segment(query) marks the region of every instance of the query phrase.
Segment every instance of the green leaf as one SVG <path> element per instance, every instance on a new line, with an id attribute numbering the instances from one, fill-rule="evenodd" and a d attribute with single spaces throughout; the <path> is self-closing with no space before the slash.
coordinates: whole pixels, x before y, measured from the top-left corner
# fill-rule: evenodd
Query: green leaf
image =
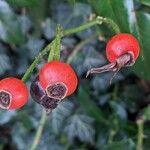
<path id="1" fill-rule="evenodd" d="M 145 5 L 150 6 L 150 0 L 141 0 L 141 4 L 142 3 Z"/>
<path id="2" fill-rule="evenodd" d="M 0 74 L 2 74 L 6 71 L 10 69 L 11 69 L 11 64 L 9 58 L 6 54 L 0 54 Z"/>
<path id="3" fill-rule="evenodd" d="M 43 28 L 43 33 L 45 37 L 49 40 L 50 40 L 55 37 L 56 32 L 55 34 L 56 23 L 52 20 L 53 19 L 47 18 L 44 23 Z"/>
<path id="4" fill-rule="evenodd" d="M 0 118 L 1 116 L 0 125 L 2 125 L 8 123 L 15 115 L 16 117 L 16 111 L 10 111 L 0 110 Z"/>
<path id="5" fill-rule="evenodd" d="M 18 112 L 16 118 L 17 122 L 18 120 L 22 122 L 21 123 L 25 129 L 26 128 L 28 130 L 30 130 L 34 128 L 34 123 L 32 119 L 31 120 L 31 116 L 30 118 L 26 113 Z"/>
<path id="6" fill-rule="evenodd" d="M 136 63 L 134 69 L 135 67 L 135 73 L 141 77 L 146 79 L 150 79 L 150 66 L 149 68 L 150 60 L 150 48 L 149 50 L 150 44 L 149 40 L 150 38 L 150 14 L 139 12 L 136 15 L 136 19 L 137 19 L 135 24 L 136 28 L 136 31 L 135 32 L 140 42 L 141 49 L 141 53 L 140 57 Z"/>
<path id="7" fill-rule="evenodd" d="M 50 61 L 53 60 L 60 60 L 60 51 L 61 41 L 62 33 L 62 29 L 60 25 L 58 25 L 56 31 L 56 36 L 54 40 L 52 41 L 51 50 L 50 51 L 48 60 Z"/>
<path id="8" fill-rule="evenodd" d="M 86 142 L 93 143 L 94 141 L 94 137 L 95 131 L 93 127 L 92 128 L 93 119 L 91 117 L 84 115 L 74 114 L 76 115 L 72 115 L 70 119 L 69 117 L 68 123 L 65 128 L 66 129 L 64 129 L 67 134 L 69 139 L 72 140 L 76 137 L 78 137 L 81 141 Z"/>
<path id="9" fill-rule="evenodd" d="M 55 134 L 58 134 L 59 133 L 65 119 L 72 113 L 73 105 L 71 102 L 65 101 L 63 102 L 62 102 L 58 105 L 56 109 L 53 110 L 50 118 L 50 122 L 52 130 Z"/>
<path id="10" fill-rule="evenodd" d="M 148 108 L 145 108 L 144 113 L 144 117 L 145 115 L 146 120 L 150 120 L 150 106 L 146 107 Z"/>
<path id="11" fill-rule="evenodd" d="M 113 143 L 108 145 L 103 148 L 103 150 L 135 150 L 135 145 L 131 139 L 127 139 L 129 140 L 126 140 L 118 142 L 113 142 Z"/>
<path id="12" fill-rule="evenodd" d="M 21 150 L 28 149 L 29 149 L 30 145 L 31 147 L 33 137 L 32 134 L 28 134 L 30 133 L 29 130 L 28 130 L 24 127 L 22 123 L 18 122 L 13 123 L 15 124 L 11 124 L 11 135 L 13 135 L 13 139 L 12 140 L 14 144 L 15 142 L 17 149 Z"/>
<path id="13" fill-rule="evenodd" d="M 111 1 L 113 0 L 88 0 L 89 2 L 93 7 L 97 13 L 98 15 L 111 18 L 113 20 L 118 24 L 121 30 L 121 31 L 126 32 L 130 31 L 129 30 L 129 27 L 127 15 L 127 11 L 125 7 L 125 5 L 130 5 L 130 1 L 132 0 L 118 0 L 120 1 L 116 0 Z M 117 14 L 119 13 L 120 15 Z"/>
<path id="14" fill-rule="evenodd" d="M 8 4 L 6 2 L 2 1 L 0 1 L 0 29 L 1 27 L 0 31 L 4 31 L 2 32 L 3 36 L 0 36 L 0 37 L 2 40 L 11 44 L 22 44 L 24 41 L 24 36 L 21 30 L 21 25 L 18 18 L 17 17 L 12 11 Z"/>
<path id="15" fill-rule="evenodd" d="M 89 93 L 88 95 L 89 91 L 87 91 L 81 86 L 79 86 L 79 90 L 78 95 L 79 102 L 82 108 L 85 109 L 85 110 L 90 116 L 95 118 L 96 120 L 96 121 L 105 123 L 106 125 L 107 123 L 107 121 L 105 119 L 105 115 L 103 113 L 92 100 L 91 98 L 90 100 Z"/>
<path id="16" fill-rule="evenodd" d="M 30 7 L 35 5 L 37 0 L 6 0 L 9 4 L 21 7 Z"/>
<path id="17" fill-rule="evenodd" d="M 43 1 L 37 0 L 35 0 L 36 2 L 34 6 L 32 7 L 30 7 L 28 8 L 30 13 L 29 14 L 30 17 L 32 21 L 32 23 L 34 27 L 34 33 L 37 37 L 41 37 L 41 30 L 42 32 L 41 27 L 41 23 L 45 20 L 46 16 L 50 9 L 50 7 L 49 9 L 50 3 L 52 1 L 46 0 L 41 0 Z"/>
<path id="18" fill-rule="evenodd" d="M 68 0 L 68 3 L 72 5 L 74 5 L 76 2 L 76 0 Z"/>

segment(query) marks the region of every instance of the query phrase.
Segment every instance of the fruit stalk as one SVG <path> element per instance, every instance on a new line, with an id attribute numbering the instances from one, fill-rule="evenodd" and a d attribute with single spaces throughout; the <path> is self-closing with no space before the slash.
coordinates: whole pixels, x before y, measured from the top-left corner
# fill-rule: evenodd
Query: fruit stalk
<path id="1" fill-rule="evenodd" d="M 95 68 L 91 68 L 87 73 L 86 77 L 90 76 L 88 75 L 90 74 L 97 73 L 110 72 L 108 71 L 114 72 L 115 75 L 122 67 L 124 67 L 129 66 L 134 64 L 134 60 L 131 54 L 127 53 L 123 55 L 118 58 L 115 62 L 111 63 L 108 64 L 101 67 Z"/>

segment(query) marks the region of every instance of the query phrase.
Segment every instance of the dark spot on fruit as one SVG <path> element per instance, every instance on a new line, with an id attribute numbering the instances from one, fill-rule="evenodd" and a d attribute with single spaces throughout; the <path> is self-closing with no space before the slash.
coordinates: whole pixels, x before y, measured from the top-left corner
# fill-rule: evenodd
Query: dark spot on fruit
<path id="1" fill-rule="evenodd" d="M 66 86 L 62 83 L 55 83 L 47 87 L 46 91 L 48 96 L 55 99 L 62 99 L 66 96 L 67 90 Z"/>
<path id="2" fill-rule="evenodd" d="M 0 91 L 0 106 L 6 108 L 9 106 L 11 101 L 10 94 L 4 91 Z"/>
<path id="3" fill-rule="evenodd" d="M 46 96 L 44 97 L 43 97 L 41 105 L 46 109 L 55 109 L 57 107 L 59 100 L 53 99 Z"/>
<path id="4" fill-rule="evenodd" d="M 47 110 L 55 109 L 57 107 L 59 100 L 57 99 L 55 99 L 48 97 L 45 91 L 42 87 L 39 81 L 39 79 L 37 76 L 36 78 L 32 83 L 30 88 L 30 92 L 33 100 L 41 105 Z M 61 90 L 60 88 L 59 90 Z"/>
<path id="5" fill-rule="evenodd" d="M 40 81 L 39 83 L 39 79 L 37 76 L 36 78 L 32 83 L 30 88 L 30 92 L 32 99 L 36 102 L 40 104 L 42 99 L 46 94 L 44 90 L 41 86 Z"/>

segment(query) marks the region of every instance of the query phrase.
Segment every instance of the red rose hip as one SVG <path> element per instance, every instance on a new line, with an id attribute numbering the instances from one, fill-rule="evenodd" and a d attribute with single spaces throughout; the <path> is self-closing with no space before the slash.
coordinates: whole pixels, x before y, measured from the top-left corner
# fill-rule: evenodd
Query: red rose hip
<path id="1" fill-rule="evenodd" d="M 43 87 L 47 94 L 50 98 L 59 99 L 59 100 L 65 98 L 65 97 L 70 95 L 75 91 L 77 87 L 78 81 L 76 74 L 70 65 L 59 61 L 51 61 L 51 62 L 44 64 L 40 71 L 39 75 L 39 79 L 42 87 Z"/>
<path id="2" fill-rule="evenodd" d="M 135 63 L 135 62 L 139 55 L 140 49 L 139 43 L 137 39 L 131 34 L 125 33 L 119 33 L 111 38 L 108 42 L 106 46 L 106 54 L 107 58 L 110 62 L 110 64 L 98 68 L 94 68 L 90 69 L 87 73 L 87 77 L 89 74 L 96 73 L 100 73 L 108 71 L 110 71 L 114 72 L 114 76 L 122 67 L 131 66 Z"/>
<path id="3" fill-rule="evenodd" d="M 28 99 L 28 90 L 26 85 L 20 80 L 16 78 L 10 77 L 8 78 L 2 79 L 0 82 L 0 108 L 5 109 L 17 109 L 21 107 L 27 103 Z"/>
<path id="4" fill-rule="evenodd" d="M 106 46 L 106 53 L 107 59 L 111 62 L 117 61 L 115 60 L 117 59 L 124 54 L 129 53 L 131 54 L 134 60 L 134 61 L 138 58 L 140 49 L 139 43 L 137 39 L 132 35 L 127 33 L 122 33 L 118 34 L 112 37 L 108 42 Z"/>

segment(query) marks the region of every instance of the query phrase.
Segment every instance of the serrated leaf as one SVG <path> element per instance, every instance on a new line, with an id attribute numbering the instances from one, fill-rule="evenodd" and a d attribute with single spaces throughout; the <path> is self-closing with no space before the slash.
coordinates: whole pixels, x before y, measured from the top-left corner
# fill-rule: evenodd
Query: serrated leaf
<path id="1" fill-rule="evenodd" d="M 9 58 L 6 54 L 0 54 L 0 74 L 4 74 L 3 73 L 11 68 L 11 64 Z"/>
<path id="2" fill-rule="evenodd" d="M 78 16 L 82 16 L 85 17 L 89 15 L 92 11 L 91 7 L 88 5 L 84 3 L 76 3 L 73 7 L 73 13 L 74 17 Z"/>
<path id="3" fill-rule="evenodd" d="M 17 114 L 17 120 L 21 120 L 21 124 L 24 125 L 22 126 L 28 130 L 30 130 L 34 128 L 34 123 L 31 117 L 25 113 L 20 113 L 22 112 L 18 113 Z"/>
<path id="4" fill-rule="evenodd" d="M 120 117 L 120 119 L 126 120 L 127 118 L 127 114 L 124 104 L 122 103 L 112 101 L 110 102 L 111 106 L 116 114 Z"/>
<path id="5" fill-rule="evenodd" d="M 21 123 L 18 122 L 16 123 L 12 126 L 11 127 L 11 134 L 13 135 L 13 139 L 12 139 L 15 144 L 16 144 L 18 149 L 20 150 L 24 150 L 29 149 L 30 145 L 31 147 L 32 141 L 33 135 L 32 137 L 31 133 L 29 137 L 29 132 L 26 128 L 25 129 Z"/>
<path id="6" fill-rule="evenodd" d="M 67 102 L 61 102 L 56 109 L 53 110 L 50 118 L 50 122 L 52 127 L 52 131 L 56 134 L 58 134 L 63 124 L 64 119 L 70 115 L 72 111 L 73 105 L 72 103 L 65 101 Z"/>
<path id="7" fill-rule="evenodd" d="M 105 123 L 106 125 L 107 123 L 107 121 L 105 119 L 105 115 L 103 113 L 92 100 L 91 98 L 90 100 L 89 93 L 88 95 L 89 91 L 87 91 L 81 86 L 79 86 L 79 90 L 78 95 L 79 102 L 81 106 L 90 116 L 94 117 L 96 121 Z"/>
<path id="8" fill-rule="evenodd" d="M 21 27 L 19 21 L 17 17 L 12 11 L 8 4 L 4 1 L 0 1 L 0 15 L 1 27 L 2 25 L 5 32 L 5 36 L 2 37 L 2 41 L 3 40 L 6 42 L 13 44 L 22 44 L 24 40 L 24 36 L 21 30 Z"/>
<path id="9" fill-rule="evenodd" d="M 110 86 L 110 80 L 112 76 L 112 73 L 105 73 L 107 74 L 103 74 L 95 76 L 92 80 L 92 87 L 96 90 L 101 92 L 105 92 Z M 112 85 L 113 84 L 120 81 L 124 79 L 123 75 L 120 73 L 118 73 L 114 78 L 112 81 Z"/>
<path id="10" fill-rule="evenodd" d="M 30 19 L 25 15 L 21 15 L 19 18 L 19 20 L 22 32 L 25 34 L 26 33 L 30 30 L 32 24 Z"/>
<path id="11" fill-rule="evenodd" d="M 57 22 L 63 26 L 65 28 L 71 28 L 77 26 L 78 26 L 82 23 L 86 21 L 87 21 L 87 16 L 89 16 L 92 12 L 92 10 L 90 6 L 85 3 L 75 3 L 72 7 L 69 5 L 67 5 L 63 3 L 58 3 L 60 4 L 56 6 L 56 11 L 55 11 L 53 16 L 56 18 Z M 63 11 L 63 16 L 62 14 Z"/>
<path id="12" fill-rule="evenodd" d="M 10 111 L 4 110 L 0 110 L 0 119 L 1 117 L 0 121 L 0 125 L 2 125 L 8 123 L 12 118 L 13 117 L 16 115 L 16 111 Z"/>
<path id="13" fill-rule="evenodd" d="M 30 37 L 27 43 L 26 42 L 26 46 L 30 51 L 29 50 L 30 54 L 31 59 L 33 59 L 40 51 L 44 45 L 45 41 L 43 39 L 39 39 Z"/>
<path id="14" fill-rule="evenodd" d="M 68 124 L 66 125 L 64 131 L 65 129 L 66 134 L 67 134 L 69 139 L 72 140 L 76 137 L 78 137 L 81 141 L 86 142 L 93 143 L 94 141 L 94 137 L 95 131 L 92 126 L 93 119 L 85 115 L 76 115 L 78 114 L 71 116 L 69 120 L 68 119 Z"/>
<path id="15" fill-rule="evenodd" d="M 56 25 L 53 20 L 52 20 L 49 18 L 47 18 L 45 22 L 43 24 L 43 32 L 45 37 L 49 40 L 53 38 L 54 38 L 55 34 L 55 29 Z"/>
<path id="16" fill-rule="evenodd" d="M 42 150 L 40 149 L 45 150 L 65 150 L 65 149 L 64 145 L 60 145 L 59 140 L 54 134 L 49 134 L 49 132 L 44 132 L 43 136 L 42 136 L 39 144 L 37 150 Z"/>
<path id="17" fill-rule="evenodd" d="M 4 26 L 1 20 L 0 21 L 0 39 L 5 41 L 6 37 L 7 39 L 7 34 Z"/>
<path id="18" fill-rule="evenodd" d="M 87 70 L 93 67 L 104 65 L 104 64 L 106 61 L 104 57 L 93 48 L 95 47 L 89 44 L 88 44 L 82 48 L 81 52 L 77 54 L 77 56 L 74 60 L 74 69 L 75 67 L 78 75 L 82 75 L 83 73 L 87 72 Z"/>

